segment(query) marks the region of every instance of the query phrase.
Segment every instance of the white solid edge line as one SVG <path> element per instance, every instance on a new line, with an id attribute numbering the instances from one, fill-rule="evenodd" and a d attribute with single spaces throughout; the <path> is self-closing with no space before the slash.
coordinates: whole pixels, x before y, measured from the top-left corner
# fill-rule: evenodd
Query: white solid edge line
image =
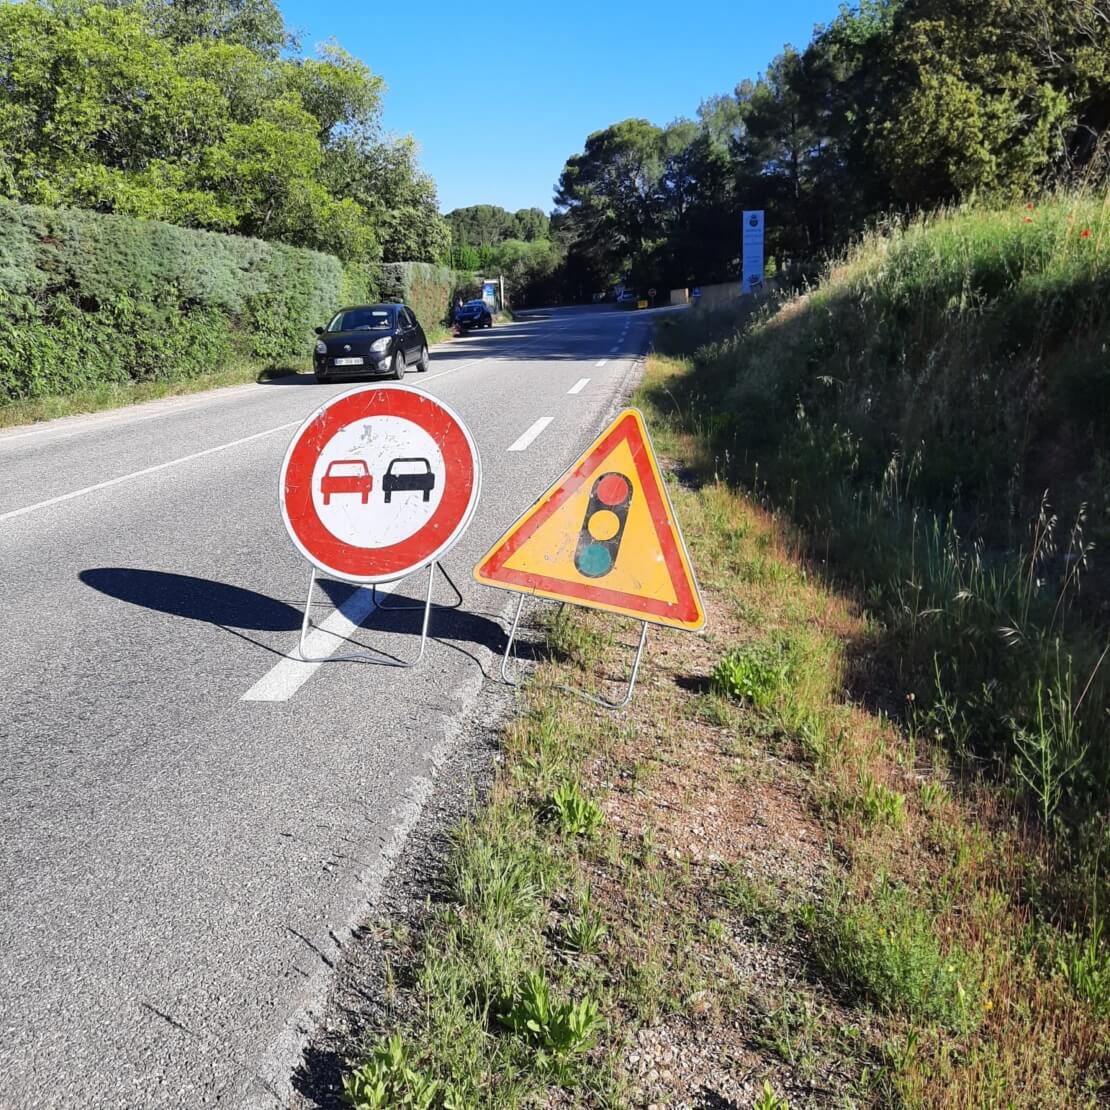
<path id="1" fill-rule="evenodd" d="M 0 522 L 8 520 L 94 492 L 101 490 L 242 445 L 287 429 L 300 426 L 304 420 L 296 420 L 239 439 L 133 472 L 39 502 L 0 514 Z"/>
<path id="2" fill-rule="evenodd" d="M 333 655 L 377 607 L 373 599 L 373 589 L 359 586 L 322 623 L 314 628 L 305 641 L 306 653 L 317 658 L 309 662 L 296 655 L 289 655 L 280 660 L 243 695 L 240 700 L 258 702 L 280 702 L 289 700 L 325 661 L 318 657 Z M 387 593 L 396 588 L 397 583 L 378 585 L 378 593 Z"/>
<path id="3" fill-rule="evenodd" d="M 595 367 L 599 368 L 603 367 L 607 364 L 608 360 L 604 358 L 595 363 Z"/>
<path id="4" fill-rule="evenodd" d="M 589 382 L 590 378 L 580 378 L 568 391 L 568 395 L 575 395 L 581 392 Z"/>
<path id="5" fill-rule="evenodd" d="M 554 419 L 550 416 L 546 416 L 539 419 L 524 432 L 507 450 L 511 452 L 525 450 L 542 432 Z"/>

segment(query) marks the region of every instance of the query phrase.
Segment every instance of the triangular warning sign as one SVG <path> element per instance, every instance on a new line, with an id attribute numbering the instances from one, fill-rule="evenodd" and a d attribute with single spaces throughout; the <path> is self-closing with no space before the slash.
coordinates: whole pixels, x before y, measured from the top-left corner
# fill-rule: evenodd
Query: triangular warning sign
<path id="1" fill-rule="evenodd" d="M 602 433 L 589 449 L 507 532 L 475 568 L 475 579 L 485 584 L 618 613 L 644 621 L 695 630 L 705 625 L 705 615 L 692 569 L 640 412 L 628 408 Z"/>

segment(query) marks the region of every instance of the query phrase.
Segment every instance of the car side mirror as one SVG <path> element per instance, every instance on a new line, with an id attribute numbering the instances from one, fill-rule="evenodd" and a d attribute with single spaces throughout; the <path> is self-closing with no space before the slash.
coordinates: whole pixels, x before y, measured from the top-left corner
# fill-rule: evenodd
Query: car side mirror
<path id="1" fill-rule="evenodd" d="M 318 335 L 322 335 L 325 329 L 321 326 L 314 327 L 314 333 Z"/>

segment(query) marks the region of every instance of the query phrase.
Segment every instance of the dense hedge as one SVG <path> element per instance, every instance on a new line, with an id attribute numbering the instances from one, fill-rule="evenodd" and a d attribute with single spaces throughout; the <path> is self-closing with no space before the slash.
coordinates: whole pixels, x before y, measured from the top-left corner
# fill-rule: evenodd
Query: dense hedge
<path id="1" fill-rule="evenodd" d="M 325 321 L 336 306 L 374 296 L 370 274 L 345 271 L 336 258 L 317 252 L 233 236 L 184 229 L 164 223 L 65 209 L 47 209 L 0 202 L 0 401 L 66 393 L 102 382 L 186 378 L 217 368 L 236 355 L 270 363 L 310 353 L 314 326 Z"/>
<path id="2" fill-rule="evenodd" d="M 381 265 L 380 287 L 383 299 L 403 301 L 414 310 L 419 321 L 426 326 L 448 323 L 452 303 L 457 294 L 465 299 L 476 295 L 477 284 L 471 274 L 427 263 L 402 262 Z"/>

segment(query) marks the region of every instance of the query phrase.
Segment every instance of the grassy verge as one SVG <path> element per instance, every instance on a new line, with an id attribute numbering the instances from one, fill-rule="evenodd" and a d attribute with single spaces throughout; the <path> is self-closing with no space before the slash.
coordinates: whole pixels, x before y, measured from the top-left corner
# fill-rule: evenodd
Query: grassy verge
<path id="1" fill-rule="evenodd" d="M 450 868 L 420 930 L 389 941 L 391 992 L 381 1021 L 352 1056 L 346 1098 L 358 1107 L 683 1106 L 1094 1106 L 1110 1092 L 1110 964 L 1095 928 L 1063 928 L 1038 906 L 1038 893 L 1050 889 L 1050 855 L 1004 795 L 970 775 L 930 731 L 902 731 L 880 706 L 891 691 L 873 627 L 857 606 L 825 585 L 784 523 L 716 478 L 712 441 L 684 430 L 652 400 L 674 396 L 691 369 L 683 360 L 652 357 L 641 395 L 705 593 L 711 624 L 703 637 L 653 631 L 635 702 L 627 715 L 600 713 L 562 687 L 610 685 L 631 654 L 636 629 L 593 613 L 548 609 L 546 651 L 505 734 L 502 763 L 485 810 L 456 831 Z"/>
<path id="2" fill-rule="evenodd" d="M 66 395 L 41 397 L 0 405 L 0 428 L 27 424 L 69 416 L 118 408 L 158 399 L 198 392 L 311 370 L 310 359 L 288 360 L 280 366 L 262 366 L 256 361 L 236 361 L 218 370 L 200 374 L 184 379 L 136 382 L 108 382 Z"/>

